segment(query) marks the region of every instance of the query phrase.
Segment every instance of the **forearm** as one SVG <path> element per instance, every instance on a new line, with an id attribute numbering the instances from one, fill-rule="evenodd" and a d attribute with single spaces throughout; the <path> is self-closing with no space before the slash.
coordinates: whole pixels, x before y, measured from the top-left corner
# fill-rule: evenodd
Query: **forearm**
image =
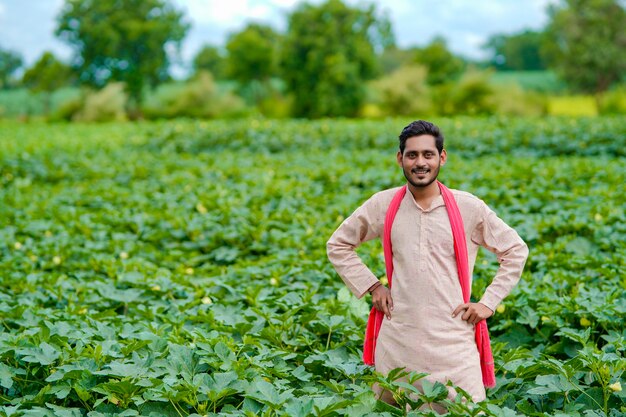
<path id="1" fill-rule="evenodd" d="M 350 245 L 337 241 L 332 238 L 327 244 L 327 251 L 328 257 L 338 274 L 353 294 L 359 298 L 363 297 L 375 284 L 379 283 L 378 279 L 362 261 Z"/>
<path id="2" fill-rule="evenodd" d="M 494 311 L 496 308 L 511 291 L 518 282 L 520 278 L 529 252 L 526 244 L 520 239 L 510 248 L 498 255 L 498 259 L 500 266 L 492 282 L 485 291 L 479 302 Z"/>
<path id="3" fill-rule="evenodd" d="M 379 211 L 376 202 L 370 199 L 360 207 L 340 225 L 327 242 L 327 254 L 336 271 L 353 294 L 360 298 L 379 280 L 362 261 L 356 252 L 356 248 L 364 242 L 379 237 L 382 226 L 382 215 Z"/>

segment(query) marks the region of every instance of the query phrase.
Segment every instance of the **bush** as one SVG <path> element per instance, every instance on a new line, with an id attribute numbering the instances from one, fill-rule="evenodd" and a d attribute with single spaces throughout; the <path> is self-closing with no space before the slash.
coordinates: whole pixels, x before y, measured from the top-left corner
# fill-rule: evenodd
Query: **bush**
<path id="1" fill-rule="evenodd" d="M 476 115 L 485 115 L 494 114 L 496 109 L 495 103 L 493 99 L 494 89 L 489 82 L 489 73 L 476 71 L 468 71 L 463 76 L 455 87 L 452 96 L 453 106 L 455 110 L 455 114 Z"/>
<path id="2" fill-rule="evenodd" d="M 494 88 L 489 82 L 489 73 L 471 70 L 464 74 L 458 82 L 450 82 L 442 84 L 433 88 L 433 102 L 436 113 L 440 115 L 490 115 L 496 113 L 496 104 L 494 100 Z"/>
<path id="3" fill-rule="evenodd" d="M 626 85 L 621 85 L 616 88 L 604 93 L 600 98 L 599 103 L 599 110 L 600 114 L 604 115 L 619 114 L 626 114 Z"/>
<path id="4" fill-rule="evenodd" d="M 547 104 L 544 96 L 535 92 L 525 92 L 518 84 L 503 85 L 495 86 L 493 92 L 493 99 L 495 106 L 495 112 L 502 115 L 521 116 L 537 116 L 547 114 Z"/>
<path id="5" fill-rule="evenodd" d="M 66 100 L 57 105 L 51 113 L 47 120 L 53 122 L 66 121 L 68 122 L 74 120 L 83 108 L 84 104 L 84 98 L 81 96 L 77 96 Z"/>
<path id="6" fill-rule="evenodd" d="M 432 113 L 432 103 L 429 88 L 426 83 L 427 71 L 425 67 L 416 65 L 410 65 L 401 67 L 382 79 L 372 82 L 371 87 L 374 103 L 368 103 L 376 105 L 383 115 L 398 116 L 424 114 Z M 371 105 L 364 108 L 361 113 L 365 113 L 365 109 L 373 115 L 372 111 L 373 107 Z"/>
<path id="7" fill-rule="evenodd" d="M 228 92 L 220 92 L 211 74 L 205 71 L 200 71 L 194 78 L 182 84 L 176 85 L 169 84 L 160 87 L 143 107 L 144 116 L 150 119 L 183 117 L 206 118 L 227 117 L 241 115 L 245 110 L 245 105 L 241 99 Z"/>
<path id="8" fill-rule="evenodd" d="M 125 108 L 128 97 L 124 89 L 124 83 L 114 82 L 108 84 L 101 90 L 87 93 L 83 107 L 72 119 L 76 121 L 95 122 L 121 121 L 126 119 L 126 113 Z"/>
<path id="9" fill-rule="evenodd" d="M 282 93 L 276 92 L 271 95 L 261 100 L 258 105 L 259 112 L 265 116 L 271 118 L 287 118 L 291 115 L 291 111 L 293 104 L 293 96 L 281 94 Z"/>

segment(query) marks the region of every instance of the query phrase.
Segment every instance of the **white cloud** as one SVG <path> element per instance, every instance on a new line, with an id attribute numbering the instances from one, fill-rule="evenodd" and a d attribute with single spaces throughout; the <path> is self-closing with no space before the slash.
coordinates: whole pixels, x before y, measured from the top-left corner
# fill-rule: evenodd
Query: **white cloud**
<path id="1" fill-rule="evenodd" d="M 222 25 L 230 25 L 240 17 L 245 15 L 248 8 L 249 0 L 230 0 L 226 1 L 210 0 L 189 0 L 182 2 L 189 8 L 189 15 L 193 20 L 199 24 L 208 23 L 219 23 Z"/>

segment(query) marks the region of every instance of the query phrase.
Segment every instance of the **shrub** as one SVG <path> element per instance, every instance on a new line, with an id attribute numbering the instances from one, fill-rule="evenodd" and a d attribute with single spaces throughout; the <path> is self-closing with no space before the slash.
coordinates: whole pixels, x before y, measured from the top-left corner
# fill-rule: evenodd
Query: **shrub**
<path id="1" fill-rule="evenodd" d="M 613 114 L 626 114 L 626 85 L 620 85 L 618 87 L 606 92 L 600 97 L 599 104 L 599 110 L 600 114 L 606 115 Z"/>
<path id="2" fill-rule="evenodd" d="M 84 98 L 81 96 L 77 96 L 66 100 L 57 105 L 53 110 L 47 120 L 54 122 L 65 121 L 69 122 L 77 118 L 77 116 L 83 108 L 84 104 Z"/>
<path id="3" fill-rule="evenodd" d="M 489 73 L 476 71 L 468 71 L 463 76 L 453 90 L 451 97 L 456 114 L 479 115 L 494 114 L 496 107 L 493 98 L 494 90 L 489 81 Z"/>
<path id="4" fill-rule="evenodd" d="M 259 111 L 265 116 L 271 118 L 288 118 L 291 114 L 293 103 L 293 96 L 289 95 L 286 95 L 276 92 L 261 100 L 258 105 Z"/>
<path id="5" fill-rule="evenodd" d="M 241 99 L 228 92 L 220 92 L 211 74 L 205 71 L 200 71 L 194 78 L 182 84 L 176 85 L 165 85 L 158 89 L 143 108 L 144 116 L 151 119 L 160 118 L 189 117 L 210 118 L 239 115 L 245 111 L 245 105 Z"/>
<path id="6" fill-rule="evenodd" d="M 495 107 L 495 112 L 498 114 L 516 116 L 537 116 L 546 114 L 547 110 L 547 104 L 544 96 L 535 92 L 525 92 L 518 84 L 511 84 L 505 85 L 495 86 L 493 90 L 493 99 Z"/>
<path id="7" fill-rule="evenodd" d="M 432 103 L 429 88 L 426 83 L 427 71 L 425 67 L 417 65 L 410 65 L 401 67 L 382 79 L 374 81 L 371 85 L 374 101 L 379 107 L 380 111 L 384 114 L 394 116 L 406 115 L 427 114 L 432 113 Z M 370 112 L 372 107 L 368 107 Z"/>
<path id="8" fill-rule="evenodd" d="M 128 99 L 123 83 L 115 82 L 107 85 L 100 91 L 87 93 L 83 108 L 75 115 L 74 120 L 79 121 L 94 122 L 121 121 L 126 119 L 125 107 Z"/>

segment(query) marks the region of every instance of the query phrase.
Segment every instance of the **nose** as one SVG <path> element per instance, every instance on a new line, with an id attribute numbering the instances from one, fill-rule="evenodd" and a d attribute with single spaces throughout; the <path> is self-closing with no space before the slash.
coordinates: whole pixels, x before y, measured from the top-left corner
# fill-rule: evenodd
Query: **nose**
<path id="1" fill-rule="evenodd" d="M 416 159 L 416 165 L 421 166 L 427 165 L 426 164 L 426 158 L 420 155 L 418 155 Z"/>

